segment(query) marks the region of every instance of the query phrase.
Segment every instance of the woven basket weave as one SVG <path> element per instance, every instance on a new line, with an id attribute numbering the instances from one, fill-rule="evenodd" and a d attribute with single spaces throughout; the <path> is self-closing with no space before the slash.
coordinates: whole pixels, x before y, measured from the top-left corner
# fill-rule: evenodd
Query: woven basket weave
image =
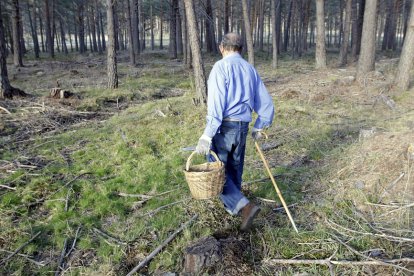
<path id="1" fill-rule="evenodd" d="M 223 163 L 219 159 L 217 155 L 212 150 L 211 153 L 214 157 L 216 161 L 214 162 L 209 162 L 197 165 L 191 165 L 191 160 L 196 152 L 194 152 L 189 156 L 186 164 L 186 168 L 184 172 L 186 180 L 190 189 L 193 198 L 198 199 L 206 199 L 214 197 L 221 194 L 225 180 L 225 171 Z"/>

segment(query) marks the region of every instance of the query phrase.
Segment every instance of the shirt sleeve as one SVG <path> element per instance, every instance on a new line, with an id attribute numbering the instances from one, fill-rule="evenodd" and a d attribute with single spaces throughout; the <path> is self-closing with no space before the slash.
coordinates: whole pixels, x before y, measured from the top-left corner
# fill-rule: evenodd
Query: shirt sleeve
<path id="1" fill-rule="evenodd" d="M 261 78 L 257 74 L 257 82 L 256 87 L 257 87 L 254 100 L 254 111 L 258 114 L 258 118 L 255 122 L 254 127 L 258 129 L 262 129 L 271 125 L 273 121 L 274 113 L 274 107 L 272 99 L 267 90 Z"/>
<path id="2" fill-rule="evenodd" d="M 225 109 L 226 93 L 227 93 L 225 76 L 224 69 L 220 64 L 216 63 L 213 68 L 209 76 L 208 83 L 207 115 L 206 118 L 207 123 L 203 134 L 207 136 L 212 138 L 216 133 L 222 122 L 223 118 L 223 113 Z"/>

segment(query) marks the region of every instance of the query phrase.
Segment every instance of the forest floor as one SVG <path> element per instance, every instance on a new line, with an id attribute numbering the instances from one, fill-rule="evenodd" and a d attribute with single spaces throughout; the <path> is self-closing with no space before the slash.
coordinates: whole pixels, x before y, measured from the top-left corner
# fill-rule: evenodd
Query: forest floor
<path id="1" fill-rule="evenodd" d="M 399 92 L 391 90 L 392 77 L 398 60 L 387 58 L 378 59 L 375 71 L 360 82 L 354 82 L 355 66 L 337 69 L 332 63 L 328 70 L 314 71 L 312 55 L 296 61 L 282 56 L 278 70 L 272 70 L 264 55 L 259 55 L 257 68 L 274 100 L 276 111 L 274 123 L 267 131 L 270 138 L 262 143 L 263 150 L 299 230 L 299 234 L 295 233 L 283 209 L 250 138 L 247 147 L 243 188 L 247 196 L 262 208 L 253 229 L 246 233 L 239 232 L 240 218 L 228 216 L 218 199 L 199 201 L 192 199 L 184 177 L 183 169 L 189 153 L 182 149 L 196 144 L 205 124 L 205 108 L 193 105 L 194 87 L 192 72 L 178 60 L 168 60 L 165 52 L 152 52 L 141 55 L 139 66 L 129 66 L 126 53 L 121 53 L 119 60 L 120 89 L 106 90 L 106 57 L 97 55 L 60 57 L 53 61 L 47 59 L 26 61 L 26 66 L 17 70 L 9 66 L 11 84 L 33 95 L 0 102 L 0 153 L 0 275 L 48 275 L 57 272 L 73 275 L 125 275 L 184 223 L 198 213 L 197 219 L 187 227 L 138 273 L 167 275 L 182 273 L 186 247 L 204 237 L 213 236 L 222 246 L 222 260 L 202 272 L 209 274 L 234 275 L 304 275 L 409 274 L 414 272 L 414 181 L 412 176 L 414 168 L 414 90 Z M 68 99 L 53 99 L 48 97 L 50 89 L 58 86 L 76 94 Z M 207 73 L 219 57 L 209 57 L 206 62 Z M 307 260 L 301 264 L 287 264 L 288 259 Z M 25 246 L 16 255 L 7 258 L 21 246 Z M 201 156 L 193 162 L 202 162 Z"/>

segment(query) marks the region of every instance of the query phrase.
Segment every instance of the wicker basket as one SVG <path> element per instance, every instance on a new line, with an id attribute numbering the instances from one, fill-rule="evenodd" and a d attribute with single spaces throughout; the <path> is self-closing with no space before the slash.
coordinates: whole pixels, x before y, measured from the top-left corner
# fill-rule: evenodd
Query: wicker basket
<path id="1" fill-rule="evenodd" d="M 216 161 L 214 162 L 209 162 L 197 165 L 191 165 L 191 160 L 196 152 L 193 152 L 188 158 L 185 171 L 184 171 L 186 180 L 189 186 L 193 198 L 198 199 L 206 199 L 214 197 L 221 194 L 225 180 L 225 171 L 223 163 L 219 159 L 217 155 L 212 150 L 211 153 L 214 157 Z"/>

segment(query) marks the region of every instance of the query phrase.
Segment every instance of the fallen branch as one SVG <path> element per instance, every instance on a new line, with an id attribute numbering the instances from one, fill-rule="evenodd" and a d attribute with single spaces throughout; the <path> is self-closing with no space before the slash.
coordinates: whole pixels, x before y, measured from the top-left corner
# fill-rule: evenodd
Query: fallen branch
<path id="1" fill-rule="evenodd" d="M 378 200 L 378 202 L 381 202 L 382 198 L 384 197 L 387 192 L 388 194 L 388 190 L 394 186 L 404 177 L 405 173 L 403 171 L 397 179 L 396 179 L 384 189 L 383 193 L 381 194 Z"/>
<path id="2" fill-rule="evenodd" d="M 118 192 L 117 195 L 123 197 L 132 197 L 144 199 L 150 199 L 153 197 L 151 196 L 139 194 L 129 194 L 121 192 Z"/>
<path id="3" fill-rule="evenodd" d="M 1 261 L 0 262 L 0 266 L 4 264 L 15 255 L 18 253 L 25 247 L 29 244 L 43 232 L 39 231 L 38 233 L 33 236 L 33 237 L 23 244 L 18 248 L 11 254 L 7 257 Z"/>
<path id="4" fill-rule="evenodd" d="M 64 241 L 64 243 L 62 251 L 59 258 L 57 269 L 55 273 L 55 276 L 61 275 L 60 274 L 62 269 L 63 271 L 64 267 L 64 260 L 66 252 L 67 247 L 67 243 L 68 239 L 66 238 Z"/>
<path id="5" fill-rule="evenodd" d="M 8 185 L 4 185 L 0 184 L 0 187 L 3 188 L 9 189 L 12 190 L 16 190 L 16 188 L 7 186 Z"/>
<path id="6" fill-rule="evenodd" d="M 101 230 L 98 230 L 100 229 L 94 227 L 93 230 L 98 234 L 105 238 L 115 242 L 116 243 L 122 245 L 126 245 L 129 243 L 119 240 L 121 239 L 118 239 L 106 233 Z"/>
<path id="7" fill-rule="evenodd" d="M 9 114 L 13 114 L 5 108 L 1 106 L 0 105 L 0 110 L 2 110 L 6 113 Z"/>
<path id="8" fill-rule="evenodd" d="M 38 266 L 42 266 L 42 267 L 46 265 L 47 264 L 42 261 L 40 262 L 35 261 L 31 256 L 25 254 L 17 253 L 16 255 L 24 258 L 29 261 Z M 8 250 L 0 249 L 0 251 L 8 253 L 13 253 L 13 252 Z"/>
<path id="9" fill-rule="evenodd" d="M 389 259 L 379 260 L 359 261 L 341 260 L 319 259 L 311 260 L 313 259 L 271 259 L 262 261 L 266 264 L 274 266 L 275 265 L 300 265 L 315 264 L 324 265 L 328 266 L 333 264 L 334 265 L 357 266 L 373 265 L 382 266 L 388 266 L 395 263 L 413 263 L 414 259 L 408 258 L 403 258 L 401 259 Z M 400 266 L 396 266 L 400 269 L 406 269 Z"/>
<path id="10" fill-rule="evenodd" d="M 187 198 L 176 202 L 175 202 L 161 206 L 157 208 L 142 215 L 141 216 L 141 217 L 149 215 L 150 216 L 154 215 L 155 214 L 163 209 L 164 209 L 173 205 L 184 202 L 185 201 L 189 199 Z"/>
<path id="11" fill-rule="evenodd" d="M 185 223 L 180 227 L 165 240 L 155 249 L 143 260 L 126 275 L 130 276 L 137 272 L 137 271 L 143 267 L 151 260 L 168 244 L 184 229 L 188 226 L 196 219 L 198 215 L 196 213 L 190 220 Z"/>
<path id="12" fill-rule="evenodd" d="M 326 222 L 327 222 L 329 227 L 340 233 L 342 233 L 335 228 L 335 227 L 340 228 L 343 230 L 348 231 L 348 232 L 360 235 L 369 236 L 373 236 L 386 239 L 397 242 L 408 242 L 413 243 L 414 241 L 414 239 L 407 238 L 403 237 L 392 236 L 390 235 L 373 233 L 357 231 L 352 229 L 347 228 L 334 222 L 327 219 Z"/>
<path id="13" fill-rule="evenodd" d="M 82 227 L 83 226 L 79 226 L 77 229 L 77 231 L 76 231 L 74 239 L 71 247 L 67 252 L 65 256 L 66 257 L 68 257 L 75 248 L 78 236 L 80 231 Z"/>
<path id="14" fill-rule="evenodd" d="M 349 250 L 355 254 L 361 257 L 369 260 L 373 262 L 377 262 L 378 263 L 377 265 L 393 267 L 394 268 L 406 271 L 412 273 L 414 273 L 414 271 L 398 265 L 392 263 L 386 262 L 383 260 L 378 260 L 371 257 L 365 255 L 352 248 L 352 247 L 347 244 L 339 239 L 339 238 L 332 234 L 331 235 L 334 239 L 335 240 L 344 246 Z M 414 259 L 411 260 L 414 261 Z"/>

